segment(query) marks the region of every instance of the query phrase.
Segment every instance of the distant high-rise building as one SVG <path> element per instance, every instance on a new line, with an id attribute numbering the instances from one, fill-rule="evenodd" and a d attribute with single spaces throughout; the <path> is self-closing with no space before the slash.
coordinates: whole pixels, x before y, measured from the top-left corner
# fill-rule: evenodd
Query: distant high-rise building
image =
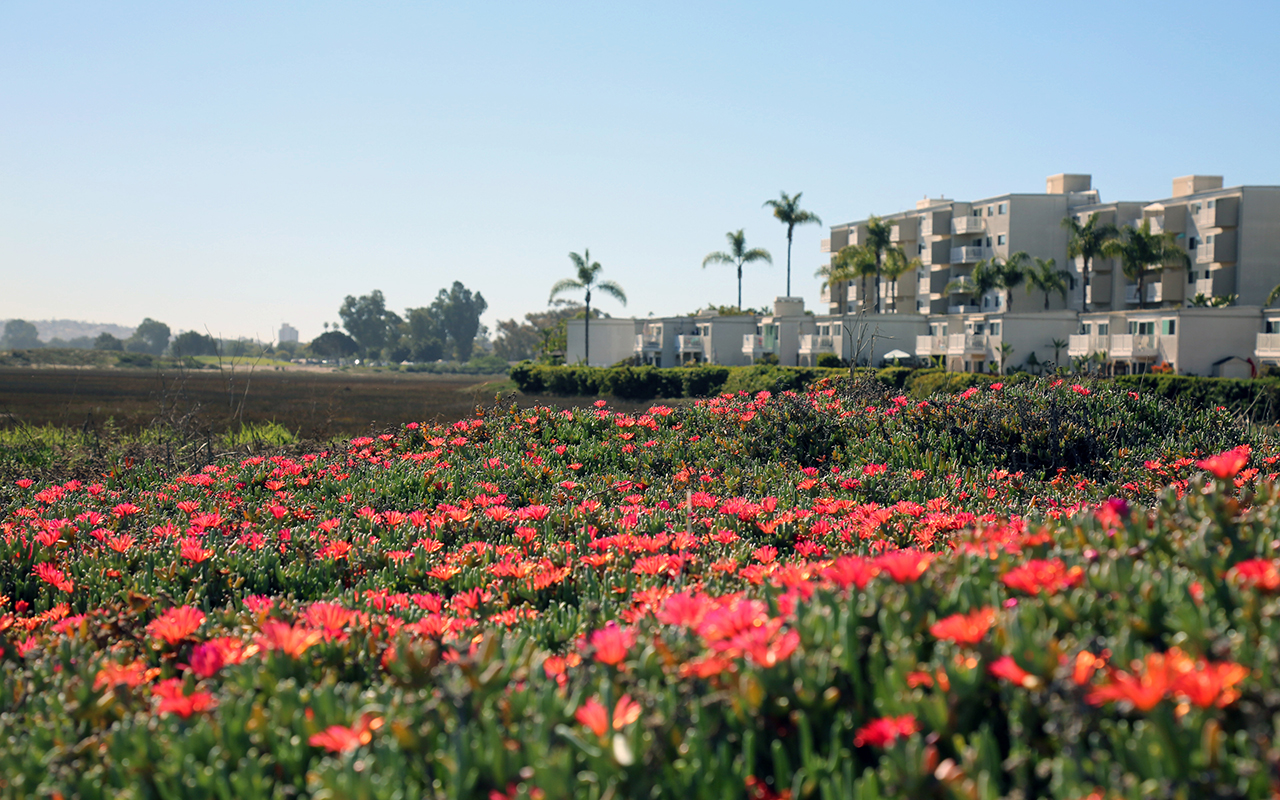
<path id="1" fill-rule="evenodd" d="M 299 341 L 299 331 L 287 323 L 283 323 L 279 331 L 278 340 L 281 344 L 289 342 L 295 343 Z"/>

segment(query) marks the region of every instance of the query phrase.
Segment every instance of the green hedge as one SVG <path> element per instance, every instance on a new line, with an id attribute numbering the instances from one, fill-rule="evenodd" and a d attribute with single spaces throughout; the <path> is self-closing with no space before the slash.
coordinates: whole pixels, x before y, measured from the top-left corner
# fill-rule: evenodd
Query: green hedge
<path id="1" fill-rule="evenodd" d="M 1244 415 L 1256 422 L 1269 424 L 1280 422 L 1280 379 L 1266 378 L 1252 380 L 1171 375 L 1130 375 L 1113 378 L 1116 387 L 1153 394 L 1162 398 L 1177 399 L 1195 406 L 1225 407 L 1233 412 Z"/>

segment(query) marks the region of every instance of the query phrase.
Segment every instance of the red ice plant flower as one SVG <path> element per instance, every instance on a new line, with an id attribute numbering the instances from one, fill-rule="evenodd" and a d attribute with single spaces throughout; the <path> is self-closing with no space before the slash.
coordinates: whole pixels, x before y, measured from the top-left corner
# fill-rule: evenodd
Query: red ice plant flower
<path id="1" fill-rule="evenodd" d="M 1043 594 L 1052 595 L 1079 584 L 1084 578 L 1083 569 L 1077 565 L 1069 568 L 1058 558 L 1048 560 L 1030 560 L 1006 573 L 999 579 L 1009 588 L 1031 595 Z"/>
<path id="2" fill-rule="evenodd" d="M 839 556 L 830 565 L 822 570 L 822 575 L 841 588 L 846 588 L 851 584 L 860 590 L 864 589 L 871 579 L 880 572 L 880 567 L 874 562 L 858 556 Z"/>
<path id="3" fill-rule="evenodd" d="M 626 659 L 629 650 L 635 640 L 635 633 L 628 629 L 618 626 L 616 622 L 611 621 L 603 628 L 593 632 L 588 643 L 594 648 L 596 661 L 610 665 L 617 665 Z"/>
<path id="4" fill-rule="evenodd" d="M 914 582 L 920 578 L 928 568 L 934 557 L 930 554 L 914 549 L 902 549 L 881 554 L 875 561 L 875 566 L 887 574 L 896 582 L 901 584 Z"/>
<path id="5" fill-rule="evenodd" d="M 258 643 L 261 648 L 268 650 L 278 650 L 294 658 L 298 658 L 308 649 L 324 637 L 323 631 L 311 629 L 302 625 L 292 626 L 284 622 L 272 620 L 263 623 Z"/>
<path id="6" fill-rule="evenodd" d="M 64 573 L 50 564 L 41 562 L 35 565 L 34 570 L 35 574 L 42 580 L 52 585 L 60 591 L 71 592 L 74 588 L 74 582 L 67 579 Z"/>
<path id="7" fill-rule="evenodd" d="M 1208 471 L 1218 479 L 1225 480 L 1234 477 L 1245 465 L 1248 461 L 1251 451 L 1249 445 L 1242 445 L 1235 448 L 1217 454 L 1209 458 L 1197 462 L 1197 466 Z"/>
<path id="8" fill-rule="evenodd" d="M 1032 689 L 1039 685 L 1039 680 L 1033 675 L 1022 669 L 1011 656 L 1002 656 L 988 666 L 989 672 L 993 675 L 1025 688 Z"/>
<path id="9" fill-rule="evenodd" d="M 615 705 L 610 727 L 610 719 L 607 709 L 594 697 L 588 698 L 575 712 L 575 719 L 601 738 L 605 738 L 610 729 L 618 731 L 640 718 L 641 708 L 628 694 L 624 694 Z"/>
<path id="10" fill-rule="evenodd" d="M 216 706 L 216 702 L 210 693 L 197 691 L 189 695 L 184 694 L 182 678 L 170 678 L 159 683 L 152 689 L 152 695 L 160 700 L 156 710 L 156 714 L 173 713 L 187 719 L 195 713 L 208 710 Z"/>
<path id="11" fill-rule="evenodd" d="M 908 714 L 896 717 L 887 717 L 874 720 L 858 730 L 855 735 L 854 743 L 856 747 L 869 746 L 884 748 L 895 742 L 899 738 L 909 736 L 919 731 L 919 726 L 913 715 Z"/>
<path id="12" fill-rule="evenodd" d="M 1272 593 L 1280 589 L 1280 569 L 1275 561 L 1263 559 L 1252 559 L 1237 563 L 1227 574 L 1228 579 L 1237 582 L 1244 587 L 1250 587 L 1266 593 Z"/>
<path id="13" fill-rule="evenodd" d="M 311 736 L 308 741 L 312 746 L 321 747 L 332 753 L 346 753 L 372 741 L 372 732 L 382 727 L 384 719 L 366 712 L 352 727 L 333 725 Z"/>
<path id="14" fill-rule="evenodd" d="M 992 608 L 986 607 L 967 614 L 957 614 L 949 616 L 938 621 L 930 627 L 930 633 L 936 638 L 955 642 L 964 645 L 973 645 L 982 640 L 995 621 L 995 612 Z"/>
<path id="15" fill-rule="evenodd" d="M 184 640 L 198 629 L 205 620 L 205 614 L 198 609 L 188 606 L 168 608 L 161 616 L 151 622 L 147 628 L 149 634 L 154 638 L 163 640 L 170 645 L 174 645 Z"/>

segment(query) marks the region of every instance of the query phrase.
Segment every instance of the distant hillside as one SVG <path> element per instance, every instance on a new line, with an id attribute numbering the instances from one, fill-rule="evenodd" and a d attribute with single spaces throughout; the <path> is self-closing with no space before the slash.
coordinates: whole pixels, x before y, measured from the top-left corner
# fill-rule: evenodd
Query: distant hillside
<path id="1" fill-rule="evenodd" d="M 125 340 L 133 334 L 135 328 L 113 324 L 60 319 L 58 320 L 26 320 L 36 326 L 40 341 L 47 342 L 55 338 L 66 341 L 83 336 L 94 338 L 104 332 Z M 0 320 L 0 333 L 4 325 L 9 320 Z"/>

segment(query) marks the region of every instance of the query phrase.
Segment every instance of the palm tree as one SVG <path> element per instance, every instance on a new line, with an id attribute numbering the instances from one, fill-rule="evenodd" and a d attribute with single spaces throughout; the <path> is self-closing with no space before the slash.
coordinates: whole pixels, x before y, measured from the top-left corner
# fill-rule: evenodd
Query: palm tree
<path id="1" fill-rule="evenodd" d="M 791 261 L 791 248 L 794 228 L 798 225 L 805 224 L 821 224 L 820 218 L 811 212 L 800 209 L 799 204 L 802 192 L 798 192 L 793 196 L 789 196 L 784 192 L 780 192 L 780 198 L 776 200 L 768 200 L 762 205 L 773 209 L 773 215 L 783 224 L 787 227 L 787 296 L 791 295 L 790 283 Z"/>
<path id="2" fill-rule="evenodd" d="M 1102 250 L 1106 256 L 1120 258 L 1124 275 L 1137 283 L 1139 308 L 1145 308 L 1145 283 L 1148 275 L 1158 274 L 1168 267 L 1188 266 L 1190 262 L 1187 254 L 1178 243 L 1173 233 L 1153 234 L 1150 230 L 1150 221 L 1145 219 L 1138 229 L 1127 225 L 1120 231 L 1120 237 L 1106 242 Z"/>
<path id="3" fill-rule="evenodd" d="M 988 261 L 982 260 L 975 265 L 970 275 L 957 278 L 950 281 L 944 288 L 944 294 L 962 294 L 970 297 L 974 305 L 978 305 L 980 298 L 988 292 L 1001 286 L 1000 276 L 997 266 Z"/>
<path id="4" fill-rule="evenodd" d="M 584 360 L 589 366 L 589 323 L 591 316 L 591 297 L 593 288 L 613 297 L 625 306 L 627 297 L 621 287 L 612 280 L 596 281 L 597 277 L 602 269 L 600 263 L 591 261 L 587 248 L 582 255 L 570 252 L 569 257 L 577 270 L 577 278 L 568 278 L 560 280 L 552 287 L 548 304 L 559 294 L 575 290 L 585 290 L 584 351 Z"/>
<path id="5" fill-rule="evenodd" d="M 993 266 L 999 278 L 999 287 L 1008 290 L 1006 310 L 1012 312 L 1013 289 L 1018 285 L 1022 284 L 1026 278 L 1028 269 L 1025 265 L 1031 259 L 1025 251 L 1017 251 L 1006 258 L 1003 262 L 996 264 L 993 258 Z"/>
<path id="6" fill-rule="evenodd" d="M 833 260 L 832 265 L 819 268 L 814 275 L 824 278 L 823 286 L 861 279 L 861 292 L 859 296 L 859 305 L 862 311 L 866 309 L 867 287 L 867 278 L 875 275 L 875 264 L 873 255 L 864 247 L 854 245 L 842 248 Z"/>
<path id="7" fill-rule="evenodd" d="M 738 288 L 737 309 L 742 310 L 741 288 L 742 268 L 744 264 L 760 261 L 772 263 L 772 258 L 769 252 L 761 248 L 746 249 L 744 231 L 740 228 L 738 231 L 726 233 L 726 237 L 730 245 L 730 252 L 714 252 L 707 255 L 702 262 L 703 269 L 710 263 L 736 264 Z"/>
<path id="8" fill-rule="evenodd" d="M 1000 368 L 1001 374 L 1009 374 L 1006 368 L 1010 355 L 1014 352 L 1015 348 L 1008 341 L 1002 341 L 999 348 L 1000 358 Z"/>
<path id="9" fill-rule="evenodd" d="M 1099 224 L 1099 214 L 1094 212 L 1086 223 L 1082 224 L 1072 216 L 1065 217 L 1061 223 L 1068 233 L 1068 256 L 1072 258 L 1082 257 L 1082 272 L 1085 286 L 1090 285 L 1090 266 L 1092 261 L 1104 254 L 1105 245 L 1119 235 L 1116 226 L 1110 223 Z M 1082 300 L 1082 310 L 1087 310 L 1087 304 Z"/>
<path id="10" fill-rule="evenodd" d="M 1034 291 L 1042 291 L 1044 295 L 1044 309 L 1048 311 L 1050 302 L 1050 294 L 1056 292 L 1060 294 L 1065 302 L 1067 300 L 1069 272 L 1056 269 L 1056 260 L 1052 258 L 1047 260 L 1036 257 L 1034 261 L 1036 266 L 1028 268 L 1026 275 L 1028 295 Z"/>
<path id="11" fill-rule="evenodd" d="M 1052 340 L 1051 345 L 1054 349 L 1054 368 L 1057 369 L 1059 365 L 1059 359 L 1061 350 L 1067 348 L 1069 344 L 1069 341 L 1058 338 Z"/>
<path id="12" fill-rule="evenodd" d="M 865 246 L 874 258 L 876 279 L 875 284 L 875 309 L 877 313 L 883 311 L 881 300 L 881 286 L 884 255 L 891 246 L 891 225 L 873 214 L 868 220 L 866 225 L 867 231 Z"/>
<path id="13" fill-rule="evenodd" d="M 894 286 L 893 297 L 893 312 L 897 312 L 897 301 L 898 293 L 897 282 L 903 274 L 922 268 L 922 261 L 918 258 L 908 258 L 906 252 L 899 246 L 889 248 L 886 252 L 882 271 L 887 281 L 892 281 Z"/>

